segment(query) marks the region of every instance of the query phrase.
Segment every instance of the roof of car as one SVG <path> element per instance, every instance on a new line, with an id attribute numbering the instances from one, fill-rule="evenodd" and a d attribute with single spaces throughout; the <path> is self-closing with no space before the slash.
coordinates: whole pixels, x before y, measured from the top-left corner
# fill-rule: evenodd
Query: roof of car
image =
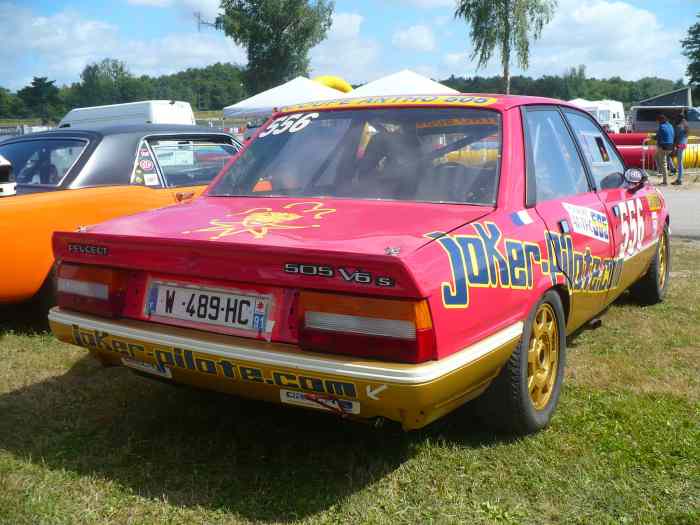
<path id="1" fill-rule="evenodd" d="M 408 106 L 419 106 L 482 107 L 491 109 L 504 110 L 523 105 L 538 104 L 554 104 L 575 107 L 564 101 L 550 98 L 518 95 L 508 95 L 485 93 L 465 93 L 453 95 L 436 95 L 420 94 L 416 95 L 370 96 L 344 98 L 300 104 L 281 108 L 282 113 L 293 112 L 302 110 L 385 107 Z"/>
<path id="2" fill-rule="evenodd" d="M 200 134 L 203 133 L 209 134 L 230 135 L 224 131 L 202 126 L 166 124 L 133 124 L 129 125 L 115 125 L 99 126 L 73 127 L 60 128 L 21 136 L 14 139 L 57 136 L 95 135 L 96 134 L 104 136 L 123 134 L 130 134 L 141 135 L 145 133 L 181 134 L 190 133 Z"/>

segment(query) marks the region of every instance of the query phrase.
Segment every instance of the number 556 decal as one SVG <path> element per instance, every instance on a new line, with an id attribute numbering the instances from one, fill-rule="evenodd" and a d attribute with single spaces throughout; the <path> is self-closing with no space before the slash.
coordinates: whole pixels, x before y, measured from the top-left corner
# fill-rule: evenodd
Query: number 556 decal
<path id="1" fill-rule="evenodd" d="M 619 205 L 622 239 L 618 256 L 623 257 L 627 255 L 632 255 L 641 250 L 645 232 L 643 212 L 643 207 L 641 199 L 637 198 L 621 202 Z"/>
<path id="2" fill-rule="evenodd" d="M 278 135 L 286 132 L 295 133 L 305 129 L 313 120 L 319 116 L 319 113 L 297 113 L 295 114 L 287 115 L 280 117 L 272 122 L 265 131 L 259 134 L 259 138 L 263 138 L 271 134 L 274 135 Z"/>

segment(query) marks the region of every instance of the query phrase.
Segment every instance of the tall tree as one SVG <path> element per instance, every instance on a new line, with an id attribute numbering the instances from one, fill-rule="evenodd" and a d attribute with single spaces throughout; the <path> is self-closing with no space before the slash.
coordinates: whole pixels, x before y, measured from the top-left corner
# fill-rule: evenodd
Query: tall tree
<path id="1" fill-rule="evenodd" d="M 687 75 L 691 84 L 700 85 L 700 22 L 697 22 L 689 28 L 687 37 L 680 42 L 684 50 L 682 54 L 690 60 L 687 68 Z M 700 18 L 700 14 L 697 14 L 698 18 Z"/>
<path id="2" fill-rule="evenodd" d="M 17 94 L 27 108 L 33 108 L 33 113 L 41 118 L 43 123 L 45 124 L 52 120 L 56 120 L 63 114 L 64 110 L 59 94 L 59 88 L 54 85 L 56 81 L 49 81 L 47 77 L 34 77 L 30 85 L 20 90 Z"/>
<path id="3" fill-rule="evenodd" d="M 510 94 L 510 86 L 511 80 L 510 67 L 514 53 L 520 67 L 526 70 L 529 65 L 530 39 L 536 40 L 540 37 L 543 27 L 551 20 L 558 0 L 457 0 L 455 17 L 464 19 L 470 27 L 474 49 L 471 59 L 478 58 L 478 67 L 484 67 L 493 55 L 495 49 L 498 48 L 503 72 L 503 83 L 506 94 Z"/>
<path id="4" fill-rule="evenodd" d="M 246 88 L 250 94 L 254 94 L 289 80 L 296 76 L 308 74 L 309 64 L 308 52 L 314 46 L 323 40 L 332 22 L 331 17 L 335 4 L 328 0 L 316 0 L 312 2 L 308 0 L 222 0 L 221 5 L 223 13 L 217 20 L 217 26 L 237 43 L 247 48 L 248 66 L 245 77 Z"/>

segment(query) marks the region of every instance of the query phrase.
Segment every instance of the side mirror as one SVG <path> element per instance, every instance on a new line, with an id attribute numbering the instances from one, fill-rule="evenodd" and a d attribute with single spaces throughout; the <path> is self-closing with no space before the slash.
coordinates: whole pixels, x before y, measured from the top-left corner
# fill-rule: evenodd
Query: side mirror
<path id="1" fill-rule="evenodd" d="M 624 174 L 624 178 L 627 183 L 634 186 L 640 185 L 647 180 L 647 176 L 645 172 L 640 169 L 636 168 L 628 168 Z"/>

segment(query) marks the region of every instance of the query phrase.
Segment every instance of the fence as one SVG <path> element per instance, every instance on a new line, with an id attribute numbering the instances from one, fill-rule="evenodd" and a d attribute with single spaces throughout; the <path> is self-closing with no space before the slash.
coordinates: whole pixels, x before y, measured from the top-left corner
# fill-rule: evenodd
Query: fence
<path id="1" fill-rule="evenodd" d="M 12 126 L 0 126 L 0 141 L 16 136 L 45 131 L 52 129 L 50 126 L 39 126 L 17 125 Z"/>

